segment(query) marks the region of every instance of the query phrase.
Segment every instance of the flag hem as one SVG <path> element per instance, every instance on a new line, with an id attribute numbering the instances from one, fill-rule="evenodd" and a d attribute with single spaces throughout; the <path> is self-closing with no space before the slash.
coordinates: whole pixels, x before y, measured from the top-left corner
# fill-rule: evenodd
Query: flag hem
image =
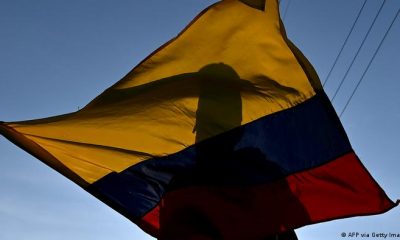
<path id="1" fill-rule="evenodd" d="M 36 143 L 3 122 L 0 122 L 0 134 L 7 138 L 11 142 L 36 158 L 61 174 L 75 183 L 82 187 L 90 185 L 82 178 L 78 175 L 72 171 L 46 150 Z"/>

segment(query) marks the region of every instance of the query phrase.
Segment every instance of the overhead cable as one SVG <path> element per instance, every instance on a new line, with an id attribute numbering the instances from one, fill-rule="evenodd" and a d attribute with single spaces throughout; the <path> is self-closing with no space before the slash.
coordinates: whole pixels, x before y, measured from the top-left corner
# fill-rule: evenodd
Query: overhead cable
<path id="1" fill-rule="evenodd" d="M 286 6 L 283 16 L 283 20 L 285 20 L 287 13 L 291 3 L 291 0 L 288 0 Z"/>
<path id="2" fill-rule="evenodd" d="M 336 90 L 331 100 L 331 101 L 335 101 L 334 100 L 341 88 L 351 69 L 360 52 L 360 51 L 364 45 L 371 31 L 371 30 L 375 24 L 377 19 L 380 14 L 383 7 L 386 2 L 386 0 L 384 0 L 381 5 L 378 11 L 375 16 L 373 21 L 370 26 L 367 32 L 362 41 L 362 42 L 353 58 L 346 72 L 341 80 L 339 85 Z"/>
<path id="3" fill-rule="evenodd" d="M 344 49 L 344 48 L 348 41 L 350 36 L 352 33 L 356 24 L 357 23 L 367 1 L 368 0 L 364 0 L 364 2 L 358 13 L 356 18 L 353 23 L 351 28 L 345 40 L 342 45 L 340 50 L 336 57 L 332 66 L 323 83 L 323 85 L 324 87 L 330 77 L 332 72 L 335 67 L 337 63 L 339 58 L 341 55 Z"/>
<path id="4" fill-rule="evenodd" d="M 400 12 L 400 8 L 399 8 L 389 27 L 386 31 L 383 37 L 374 53 L 373 57 L 370 60 L 367 66 L 358 82 L 351 95 L 347 101 L 343 109 L 340 114 L 340 118 L 341 117 L 347 108 L 352 99 L 354 95 L 361 83 L 370 67 L 372 63 L 380 49 L 383 44 L 383 43 L 391 29 L 394 23 L 398 17 Z"/>

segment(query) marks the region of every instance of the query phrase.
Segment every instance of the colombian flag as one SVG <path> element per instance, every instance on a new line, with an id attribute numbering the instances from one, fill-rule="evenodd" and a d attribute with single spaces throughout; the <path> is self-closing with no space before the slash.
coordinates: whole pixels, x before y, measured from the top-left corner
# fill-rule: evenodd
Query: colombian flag
<path id="1" fill-rule="evenodd" d="M 0 133 L 11 141 L 70 179 L 154 236 L 167 239 L 260 239 L 305 225 L 339 218 L 382 213 L 395 206 L 363 166 L 353 150 L 337 116 L 322 88 L 314 69 L 297 48 L 287 38 L 279 15 L 278 0 L 266 0 L 257 10 L 249 1 L 223 0 L 206 9 L 198 16 L 176 37 L 151 54 L 123 78 L 77 112 L 43 119 L 0 124 Z"/>

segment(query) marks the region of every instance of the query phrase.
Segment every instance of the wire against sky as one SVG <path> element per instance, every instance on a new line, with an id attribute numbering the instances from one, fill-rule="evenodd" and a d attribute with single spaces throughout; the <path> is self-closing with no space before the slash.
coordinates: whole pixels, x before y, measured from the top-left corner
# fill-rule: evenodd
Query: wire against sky
<path id="1" fill-rule="evenodd" d="M 383 7 L 386 2 L 386 0 L 384 0 L 381 5 L 377 13 L 374 18 L 374 19 L 369 28 L 367 32 L 362 41 L 362 42 L 353 58 L 342 79 L 341 79 L 340 83 L 331 99 L 332 103 L 333 102 L 341 88 L 351 69 L 360 52 L 360 51 L 364 45 L 372 29 L 375 24 L 377 19 L 380 14 Z"/>
<path id="2" fill-rule="evenodd" d="M 364 2 L 358 13 L 356 18 L 353 23 L 349 32 L 345 40 L 342 45 L 340 50 L 336 57 L 332 66 L 323 83 L 323 85 L 324 87 L 330 77 L 332 72 L 336 65 L 338 61 L 338 60 L 342 53 L 344 49 L 344 48 L 348 41 L 353 31 L 355 26 L 358 21 L 361 14 L 366 4 L 367 0 L 364 0 Z"/>
<path id="3" fill-rule="evenodd" d="M 285 20 L 287 13 L 291 3 L 291 0 L 288 0 L 286 6 L 283 16 L 283 18 L 281 19 Z"/>
<path id="4" fill-rule="evenodd" d="M 343 109 L 340 114 L 340 118 L 341 117 L 347 108 L 354 95 L 361 83 L 370 67 L 372 63 L 384 42 L 393 25 L 397 18 L 400 12 L 400 8 L 399 8 L 389 27 L 386 31 L 383 37 L 374 53 L 362 75 L 352 93 L 345 105 Z"/>

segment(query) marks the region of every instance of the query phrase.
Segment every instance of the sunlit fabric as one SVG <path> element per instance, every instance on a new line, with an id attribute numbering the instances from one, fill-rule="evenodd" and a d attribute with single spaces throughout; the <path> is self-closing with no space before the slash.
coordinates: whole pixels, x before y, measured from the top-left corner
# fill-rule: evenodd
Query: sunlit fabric
<path id="1" fill-rule="evenodd" d="M 48 165 L 67 177 L 154 236 L 165 239 L 262 239 L 309 224 L 345 217 L 383 213 L 395 206 L 365 169 L 352 149 L 343 128 L 321 86 L 315 71 L 303 55 L 286 37 L 283 25 L 280 20 L 277 1 L 223 0 L 206 9 L 176 37 L 151 54 L 123 78 L 77 112 L 43 119 L 0 124 L 1 134 Z"/>

